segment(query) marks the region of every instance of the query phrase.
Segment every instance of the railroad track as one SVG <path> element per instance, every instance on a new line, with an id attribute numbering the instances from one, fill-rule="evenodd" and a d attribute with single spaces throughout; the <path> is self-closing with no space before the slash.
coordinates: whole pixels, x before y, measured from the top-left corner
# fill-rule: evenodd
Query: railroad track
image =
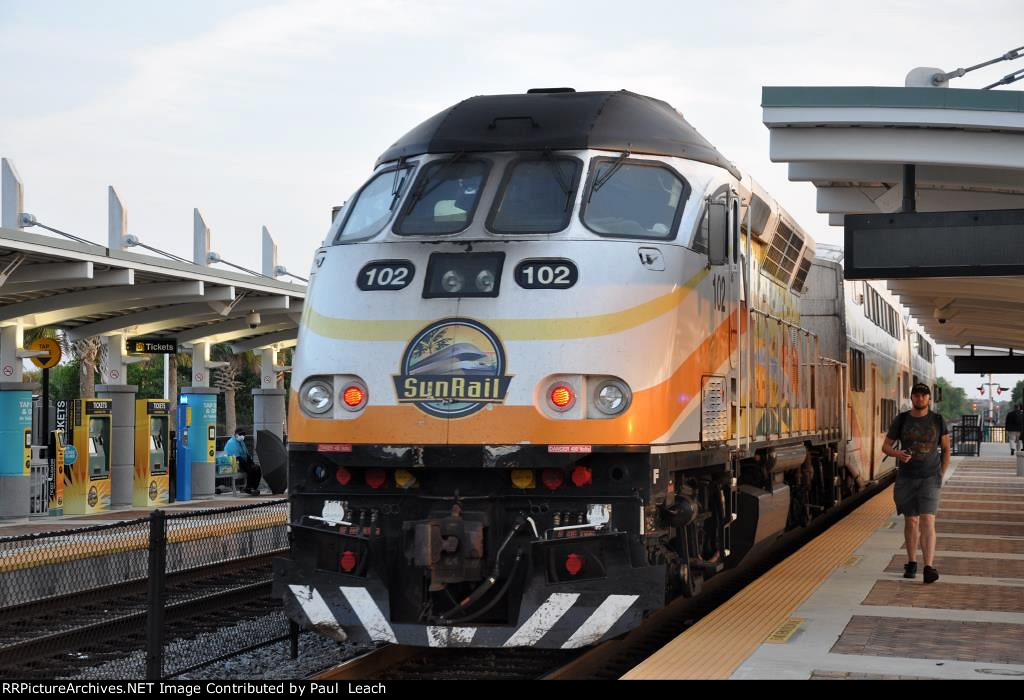
<path id="1" fill-rule="evenodd" d="M 791 533 L 744 568 L 723 573 L 706 583 L 702 595 L 693 599 L 679 599 L 650 616 L 641 626 L 620 638 L 608 641 L 590 649 L 570 651 L 527 649 L 430 649 L 392 645 L 386 645 L 316 675 L 313 680 L 415 680 L 478 679 L 501 680 L 528 679 L 559 680 L 615 680 L 662 647 L 750 583 L 832 525 L 877 492 L 887 482 L 866 490 L 834 512 L 818 519 L 807 528 Z"/>
<path id="2" fill-rule="evenodd" d="M 0 674 L 9 677 L 35 677 L 73 674 L 72 669 L 90 667 L 146 648 L 146 626 L 148 611 L 146 580 L 138 580 L 56 598 L 0 609 Z M 229 625 L 241 619 L 280 610 L 280 602 L 271 596 L 272 573 L 271 560 L 280 552 L 275 552 L 168 575 L 164 613 L 164 639 L 188 638 Z"/>

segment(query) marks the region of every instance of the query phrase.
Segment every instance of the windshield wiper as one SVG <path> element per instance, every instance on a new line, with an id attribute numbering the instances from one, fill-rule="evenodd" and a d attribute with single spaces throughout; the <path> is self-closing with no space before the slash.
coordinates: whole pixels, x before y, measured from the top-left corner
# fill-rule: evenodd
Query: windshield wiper
<path id="1" fill-rule="evenodd" d="M 548 165 L 554 177 L 560 186 L 565 196 L 565 204 L 563 207 L 563 211 L 567 210 L 571 203 L 571 198 L 572 192 L 571 181 L 567 182 L 561 169 L 559 164 L 549 151 L 545 151 L 542 158 Z"/>
<path id="2" fill-rule="evenodd" d="M 454 154 L 444 161 L 440 166 L 435 168 L 423 178 L 419 186 L 412 196 L 410 201 L 409 208 L 413 206 L 442 184 L 444 180 L 439 178 L 448 168 L 465 155 L 465 151 L 461 151 Z M 437 182 L 428 188 L 427 185 L 437 178 Z"/>
<path id="3" fill-rule="evenodd" d="M 398 161 L 395 170 L 391 193 L 392 197 L 389 207 L 389 211 L 393 211 L 396 204 L 400 197 L 401 191 L 404 185 L 406 172 L 405 171 L 409 169 L 405 167 L 405 157 L 401 156 Z"/>
<path id="4" fill-rule="evenodd" d="M 625 151 L 613 162 L 609 170 L 602 176 L 595 181 L 591 190 L 591 195 L 596 192 L 608 182 L 621 166 L 627 158 L 631 155 L 629 151 Z"/>

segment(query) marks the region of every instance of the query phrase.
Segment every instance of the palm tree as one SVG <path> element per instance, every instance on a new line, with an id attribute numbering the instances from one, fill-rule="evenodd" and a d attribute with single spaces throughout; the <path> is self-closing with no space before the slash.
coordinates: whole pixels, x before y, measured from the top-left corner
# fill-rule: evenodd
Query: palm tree
<path id="1" fill-rule="evenodd" d="M 253 352 L 246 352 L 238 354 L 231 352 L 229 345 L 225 344 L 214 345 L 211 351 L 212 359 L 229 363 L 223 367 L 216 369 L 213 378 L 214 385 L 223 392 L 225 411 L 225 430 L 228 435 L 233 434 L 237 426 L 236 395 L 237 391 L 246 385 L 240 380 L 244 374 L 251 373 L 255 370 L 256 360 Z"/>
<path id="2" fill-rule="evenodd" d="M 38 327 L 27 330 L 24 337 L 25 346 L 36 339 L 45 337 L 57 340 L 60 343 L 63 357 L 81 360 L 81 372 L 79 380 L 79 393 L 80 397 L 86 398 L 95 396 L 95 379 L 97 368 L 101 361 L 105 352 L 99 336 L 91 336 L 72 343 L 62 329 L 50 327 Z"/>

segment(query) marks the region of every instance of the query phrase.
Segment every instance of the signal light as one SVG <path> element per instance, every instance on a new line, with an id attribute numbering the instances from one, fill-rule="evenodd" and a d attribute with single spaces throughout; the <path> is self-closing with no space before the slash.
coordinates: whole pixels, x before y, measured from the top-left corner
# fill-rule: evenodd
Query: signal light
<path id="1" fill-rule="evenodd" d="M 381 469 L 370 469 L 366 471 L 365 477 L 367 485 L 374 489 L 379 489 L 387 482 L 387 476 L 385 470 Z"/>
<path id="2" fill-rule="evenodd" d="M 584 560 L 579 554 L 572 553 L 567 556 L 565 563 L 565 567 L 568 573 L 572 576 L 577 576 L 583 568 Z"/>
<path id="3" fill-rule="evenodd" d="M 350 409 L 354 409 L 358 408 L 365 403 L 366 397 L 366 392 L 362 387 L 353 384 L 345 388 L 342 394 L 342 399 L 345 405 Z"/>
<path id="4" fill-rule="evenodd" d="M 352 474 L 347 468 L 343 467 L 339 467 L 336 473 L 336 479 L 340 485 L 345 486 L 351 482 L 352 478 Z"/>
<path id="5" fill-rule="evenodd" d="M 395 483 L 401 488 L 405 489 L 418 487 L 418 481 L 415 475 L 407 469 L 398 469 L 395 473 Z"/>
<path id="6" fill-rule="evenodd" d="M 533 470 L 525 469 L 513 469 L 510 475 L 512 483 L 516 488 L 525 489 L 536 488 L 536 483 L 535 476 Z"/>
<path id="7" fill-rule="evenodd" d="M 562 486 L 564 482 L 564 475 L 562 471 L 558 469 L 549 469 L 542 470 L 542 481 L 545 487 L 552 491 L 556 490 Z"/>
<path id="8" fill-rule="evenodd" d="M 575 396 L 571 387 L 565 384 L 558 384 L 552 388 L 549 395 L 549 399 L 551 403 L 556 410 L 563 411 L 567 410 L 572 407 L 575 402 Z"/>
<path id="9" fill-rule="evenodd" d="M 578 488 L 592 483 L 592 471 L 589 467 L 583 466 L 576 466 L 571 473 L 571 478 L 573 482 Z"/>
<path id="10" fill-rule="evenodd" d="M 340 567 L 344 572 L 348 573 L 352 571 L 356 568 L 358 561 L 354 552 L 350 550 L 345 550 L 339 560 Z"/>

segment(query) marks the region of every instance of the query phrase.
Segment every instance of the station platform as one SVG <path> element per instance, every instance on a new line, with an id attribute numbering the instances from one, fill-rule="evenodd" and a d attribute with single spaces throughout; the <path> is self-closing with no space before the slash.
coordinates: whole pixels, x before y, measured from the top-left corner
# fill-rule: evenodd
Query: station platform
<path id="1" fill-rule="evenodd" d="M 87 515 L 33 516 L 0 521 L 0 538 L 31 534 L 36 534 L 118 523 L 148 517 L 156 508 L 142 508 L 131 506 L 113 507 L 107 512 Z M 260 496 L 230 495 L 217 495 L 210 499 L 178 501 L 159 508 L 168 514 L 248 505 L 287 498 L 283 495 L 276 495 L 265 492 Z"/>
<path id="2" fill-rule="evenodd" d="M 924 585 L 920 571 L 914 580 L 902 579 L 904 562 L 903 518 L 895 513 L 891 486 L 872 498 L 622 677 L 628 679 L 1002 679 L 1024 676 L 1024 477 L 1019 477 L 1007 444 L 983 443 L 980 457 L 953 457 L 942 493 L 938 515 L 935 565 L 941 577 L 937 582 Z"/>

